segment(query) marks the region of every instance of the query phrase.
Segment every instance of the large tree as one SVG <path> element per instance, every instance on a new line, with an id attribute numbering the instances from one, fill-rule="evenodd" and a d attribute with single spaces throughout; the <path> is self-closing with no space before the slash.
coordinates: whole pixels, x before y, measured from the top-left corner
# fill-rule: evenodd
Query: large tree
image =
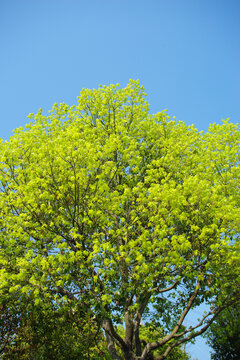
<path id="1" fill-rule="evenodd" d="M 170 119 L 166 112 L 150 115 L 143 88 L 134 80 L 123 89 L 113 85 L 92 90 L 84 89 L 78 98 L 78 105 L 70 107 L 65 104 L 54 105 L 48 116 L 43 116 L 41 109 L 36 115 L 30 114 L 32 122 L 24 128 L 17 129 L 11 139 L 1 144 L 0 178 L 1 182 L 0 205 L 1 217 L 1 298 L 10 292 L 19 296 L 33 298 L 36 306 L 46 301 L 62 307 L 76 306 L 104 329 L 110 355 L 117 360 L 124 359 L 129 360 L 164 359 L 170 355 L 171 350 L 203 333 L 222 310 L 238 300 L 240 295 L 239 236 L 240 217 L 239 206 L 240 195 L 239 188 L 239 126 L 225 120 L 221 125 L 211 124 L 207 133 L 198 132 L 195 127 Z M 192 309 L 204 302 L 209 305 L 209 309 L 195 325 L 189 328 L 184 322 Z M 154 319 L 159 322 L 159 336 L 152 339 L 144 338 L 140 323 L 151 324 Z M 119 329 L 119 324 L 123 324 L 124 334 Z"/>

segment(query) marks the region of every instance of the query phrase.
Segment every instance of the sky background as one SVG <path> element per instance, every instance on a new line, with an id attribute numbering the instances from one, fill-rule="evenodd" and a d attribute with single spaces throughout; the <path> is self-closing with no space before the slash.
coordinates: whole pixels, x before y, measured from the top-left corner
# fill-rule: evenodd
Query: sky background
<path id="1" fill-rule="evenodd" d="M 167 108 L 170 116 L 175 116 L 189 125 L 194 124 L 200 130 L 206 131 L 209 123 L 218 122 L 227 117 L 234 123 L 239 122 L 240 90 L 240 0 L 71 0 L 0 0 L 0 102 L 1 108 L 0 137 L 6 140 L 12 135 L 12 130 L 27 123 L 27 114 L 36 112 L 41 107 L 46 114 L 54 103 L 64 102 L 69 105 L 76 104 L 76 98 L 83 87 L 90 88 L 116 83 L 125 86 L 130 78 L 139 80 L 146 90 L 152 114 Z M 210 360 L 209 349 L 199 340 L 195 346 L 187 346 L 193 357 L 203 360 Z"/>

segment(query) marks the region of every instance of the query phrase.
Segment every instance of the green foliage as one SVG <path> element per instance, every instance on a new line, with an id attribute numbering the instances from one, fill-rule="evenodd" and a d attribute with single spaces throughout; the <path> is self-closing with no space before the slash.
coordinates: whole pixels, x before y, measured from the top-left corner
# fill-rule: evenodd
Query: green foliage
<path id="1" fill-rule="evenodd" d="M 0 298 L 2 303 L 12 294 L 17 294 L 16 302 L 30 298 L 36 308 L 44 303 L 52 303 L 58 309 L 68 310 L 77 306 L 79 313 L 87 314 L 86 320 L 94 317 L 121 350 L 126 358 L 133 359 L 141 355 L 143 360 L 154 350 L 168 345 L 162 359 L 168 356 L 178 346 L 205 331 L 211 320 L 220 310 L 239 298 L 240 269 L 239 264 L 239 230 L 240 222 L 239 199 L 239 126 L 226 121 L 219 125 L 213 124 L 205 134 L 190 126 L 170 119 L 165 111 L 150 116 L 143 87 L 136 81 L 131 80 L 124 89 L 113 85 L 92 90 L 84 89 L 79 96 L 77 105 L 70 107 L 65 104 L 55 104 L 47 117 L 40 110 L 36 115 L 30 114 L 31 122 L 24 128 L 17 129 L 11 139 L 1 144 L 0 167 L 0 220 L 2 230 L 0 236 Z M 157 318 L 165 334 L 159 332 L 159 341 L 148 340 L 146 347 L 142 345 L 139 330 L 141 320 L 151 309 L 150 320 Z M 204 301 L 212 303 L 212 310 L 195 329 L 183 328 L 185 317 L 192 307 L 196 307 Z M 124 323 L 125 334 L 122 338 L 117 332 L 117 325 Z M 113 345 L 109 351 L 112 357 L 119 358 Z"/>
<path id="2" fill-rule="evenodd" d="M 213 351 L 211 355 L 211 359 L 216 360 L 238 360 L 240 357 L 240 312 L 239 307 L 231 307 L 233 308 L 226 309 L 211 326 L 209 330 L 206 335 L 208 339 L 208 344 L 212 347 Z"/>

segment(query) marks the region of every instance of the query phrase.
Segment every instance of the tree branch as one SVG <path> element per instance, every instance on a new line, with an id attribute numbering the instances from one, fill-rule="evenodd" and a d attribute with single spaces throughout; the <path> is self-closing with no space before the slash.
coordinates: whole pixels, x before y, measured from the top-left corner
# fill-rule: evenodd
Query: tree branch
<path id="1" fill-rule="evenodd" d="M 173 338 L 174 338 L 183 322 L 193 303 L 196 298 L 197 295 L 200 287 L 200 281 L 198 281 L 196 285 L 195 290 L 194 292 L 190 298 L 188 303 L 181 315 L 177 323 L 177 324 L 171 333 L 164 337 L 162 340 L 150 343 L 147 344 L 144 349 L 141 357 L 140 360 L 144 360 L 146 359 L 148 354 L 153 350 L 158 348 L 168 342 Z"/>

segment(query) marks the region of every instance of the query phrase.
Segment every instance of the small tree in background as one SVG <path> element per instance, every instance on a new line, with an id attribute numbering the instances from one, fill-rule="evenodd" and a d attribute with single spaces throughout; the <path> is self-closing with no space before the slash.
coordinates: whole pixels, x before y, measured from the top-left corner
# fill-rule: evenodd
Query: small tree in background
<path id="1" fill-rule="evenodd" d="M 56 359 L 63 360 L 75 360 L 79 359 L 86 360 L 111 359 L 108 355 L 103 333 L 101 329 L 93 319 L 88 318 L 87 314 L 79 313 L 77 307 L 72 304 L 68 309 L 65 307 L 61 308 L 52 304 L 47 304 L 35 305 L 26 300 L 25 302 L 21 298 L 22 306 L 16 306 L 17 301 L 14 301 L 14 305 L 9 302 L 5 304 L 5 308 L 1 307 L 0 322 L 1 326 L 0 339 L 0 349 L 1 359 L 6 360 L 10 359 L 15 360 L 19 359 L 34 360 Z"/>
<path id="2" fill-rule="evenodd" d="M 211 355 L 211 359 L 216 360 L 236 360 L 240 359 L 240 310 L 238 306 L 225 309 L 211 326 L 209 331 L 207 332 L 206 336 L 208 339 L 208 344 L 212 347 L 213 351 Z"/>
<path id="3" fill-rule="evenodd" d="M 31 298 L 36 308 L 44 303 L 51 303 L 60 309 L 74 310 L 77 305 L 78 314 L 86 314 L 86 318 L 94 319 L 104 332 L 108 343 L 107 348 L 113 359 L 140 360 L 169 358 L 172 350 L 204 333 L 220 312 L 239 300 L 240 266 L 239 227 L 240 222 L 239 201 L 239 126 L 226 121 L 219 125 L 213 124 L 205 134 L 181 122 L 170 120 L 166 112 L 150 115 L 143 88 L 138 82 L 131 80 L 124 90 L 114 85 L 101 87 L 97 90 L 83 89 L 76 106 L 54 105 L 48 116 L 43 116 L 41 109 L 36 115 L 30 114 L 32 122 L 23 129 L 17 129 L 10 140 L 2 143 L 0 170 L 1 191 L 0 195 L 1 247 L 0 259 L 1 275 L 1 299 L 7 294 L 14 294 L 14 299 Z M 186 327 L 185 319 L 192 309 L 204 302 L 209 304 L 209 311 L 192 327 Z M 140 331 L 142 319 L 147 327 L 156 318 L 160 325 L 158 335 L 151 338 Z M 119 325 L 123 325 L 124 333 L 119 332 Z M 150 315 L 144 319 L 150 308 Z"/>

